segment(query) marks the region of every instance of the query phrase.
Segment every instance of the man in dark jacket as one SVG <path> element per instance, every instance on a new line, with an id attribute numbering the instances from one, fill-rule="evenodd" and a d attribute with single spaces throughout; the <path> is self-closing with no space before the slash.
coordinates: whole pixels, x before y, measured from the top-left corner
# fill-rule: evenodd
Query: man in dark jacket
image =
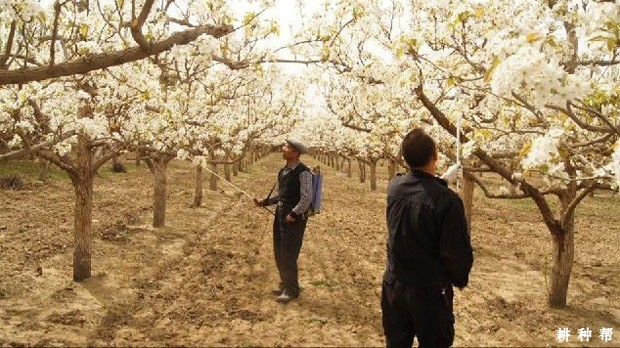
<path id="1" fill-rule="evenodd" d="M 387 347 L 411 347 L 416 336 L 421 347 L 450 347 L 454 340 L 453 285 L 462 290 L 467 284 L 473 257 L 462 201 L 447 185 L 445 181 L 435 176 L 438 156 L 435 142 L 422 129 L 415 129 L 406 135 L 402 143 L 403 157 L 411 169 L 409 173 L 395 177 L 389 184 L 387 195 L 387 209 L 386 214 L 389 233 L 387 245 L 387 268 L 383 278 L 382 299 L 382 320 Z"/>
<path id="2" fill-rule="evenodd" d="M 305 146 L 299 141 L 292 139 L 287 139 L 285 144 L 282 148 L 283 158 L 287 161 L 286 166 L 279 171 L 277 181 L 278 190 L 276 195 L 260 200 L 254 199 L 256 206 L 264 206 L 277 204 L 273 227 L 273 247 L 276 264 L 280 277 L 280 285 L 271 292 L 277 296 L 276 301 L 282 303 L 287 303 L 299 296 L 298 270 L 297 261 L 300 251 L 307 222 L 305 214 L 310 206 L 312 199 L 312 175 L 310 169 L 299 160 L 300 155 L 306 152 Z"/>

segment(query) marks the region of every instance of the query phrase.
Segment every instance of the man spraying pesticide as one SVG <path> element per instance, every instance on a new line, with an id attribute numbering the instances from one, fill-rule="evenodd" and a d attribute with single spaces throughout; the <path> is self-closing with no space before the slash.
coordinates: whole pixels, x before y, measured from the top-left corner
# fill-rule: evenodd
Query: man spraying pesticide
<path id="1" fill-rule="evenodd" d="M 282 303 L 287 303 L 299 297 L 298 269 L 297 262 L 301 247 L 309 213 L 316 212 L 318 207 L 311 208 L 313 201 L 313 192 L 313 175 L 310 169 L 300 161 L 300 155 L 307 152 L 306 148 L 299 140 L 287 139 L 281 150 L 286 163 L 285 167 L 280 170 L 277 177 L 277 182 L 272 189 L 278 188 L 277 193 L 262 200 L 254 199 L 255 205 L 261 207 L 276 205 L 273 229 L 273 246 L 275 259 L 280 278 L 279 286 L 271 292 L 277 296 L 276 301 Z M 315 199 L 315 203 L 320 202 Z"/>
<path id="2" fill-rule="evenodd" d="M 282 148 L 282 155 L 286 162 L 286 166 L 279 171 L 277 181 L 266 199 L 260 201 L 212 171 L 207 170 L 244 195 L 253 199 L 256 206 L 264 208 L 274 215 L 273 234 L 273 246 L 275 259 L 280 278 L 279 286 L 271 292 L 277 296 L 276 301 L 282 303 L 287 303 L 299 297 L 299 290 L 297 261 L 301 247 L 308 217 L 315 214 L 319 213 L 322 197 L 322 177 L 319 166 L 312 171 L 299 160 L 300 155 L 307 152 L 306 148 L 300 141 L 288 138 Z M 267 206 L 276 204 L 276 209 L 273 213 Z M 272 193 L 277 185 L 279 189 L 273 197 Z"/>

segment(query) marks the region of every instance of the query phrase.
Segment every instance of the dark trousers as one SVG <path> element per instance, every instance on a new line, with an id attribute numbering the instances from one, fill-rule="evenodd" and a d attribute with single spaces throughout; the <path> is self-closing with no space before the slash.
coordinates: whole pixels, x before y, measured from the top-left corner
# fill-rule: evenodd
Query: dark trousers
<path id="1" fill-rule="evenodd" d="M 298 270 L 297 261 L 302 244 L 304 232 L 306 227 L 307 220 L 301 218 L 291 223 L 286 222 L 285 217 L 291 210 L 278 207 L 275 215 L 273 229 L 273 246 L 276 265 L 280 276 L 280 287 L 285 290 L 287 294 L 293 297 L 299 296 Z"/>
<path id="2" fill-rule="evenodd" d="M 382 306 L 382 320 L 387 347 L 412 347 L 414 337 L 418 337 L 419 347 L 451 347 L 454 337 L 454 318 L 452 309 L 453 297 L 453 291 L 451 286 L 445 287 L 445 296 L 440 289 L 430 289 L 417 285 L 405 285 L 396 280 L 391 283 L 383 281 L 381 308 Z"/>

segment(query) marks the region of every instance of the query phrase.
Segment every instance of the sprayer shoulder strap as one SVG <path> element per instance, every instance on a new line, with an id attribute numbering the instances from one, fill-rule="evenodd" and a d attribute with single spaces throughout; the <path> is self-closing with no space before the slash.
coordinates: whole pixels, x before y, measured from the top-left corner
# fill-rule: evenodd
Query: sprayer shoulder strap
<path id="1" fill-rule="evenodd" d="M 269 193 L 266 199 L 267 200 L 269 200 L 271 197 L 273 192 L 281 179 L 282 173 L 284 169 L 283 167 L 278 173 L 277 179 Z"/>
<path id="2" fill-rule="evenodd" d="M 275 188 L 278 183 L 277 181 L 273 186 L 268 195 L 266 199 L 267 200 L 269 200 L 270 199 L 273 192 Z"/>

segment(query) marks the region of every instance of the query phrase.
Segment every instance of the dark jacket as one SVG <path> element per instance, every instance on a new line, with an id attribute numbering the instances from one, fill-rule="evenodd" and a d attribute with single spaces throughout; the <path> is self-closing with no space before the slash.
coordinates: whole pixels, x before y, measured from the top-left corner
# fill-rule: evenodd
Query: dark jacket
<path id="1" fill-rule="evenodd" d="M 446 182 L 422 171 L 414 170 L 413 172 L 395 177 L 389 184 L 387 196 L 387 207 L 386 214 L 389 233 L 387 248 L 388 263 L 384 280 L 391 283 L 396 279 L 405 284 L 417 284 L 425 286 L 440 287 L 450 284 L 459 287 L 467 286 L 469 273 L 473 263 L 473 255 L 462 201 L 453 191 L 448 188 Z"/>

